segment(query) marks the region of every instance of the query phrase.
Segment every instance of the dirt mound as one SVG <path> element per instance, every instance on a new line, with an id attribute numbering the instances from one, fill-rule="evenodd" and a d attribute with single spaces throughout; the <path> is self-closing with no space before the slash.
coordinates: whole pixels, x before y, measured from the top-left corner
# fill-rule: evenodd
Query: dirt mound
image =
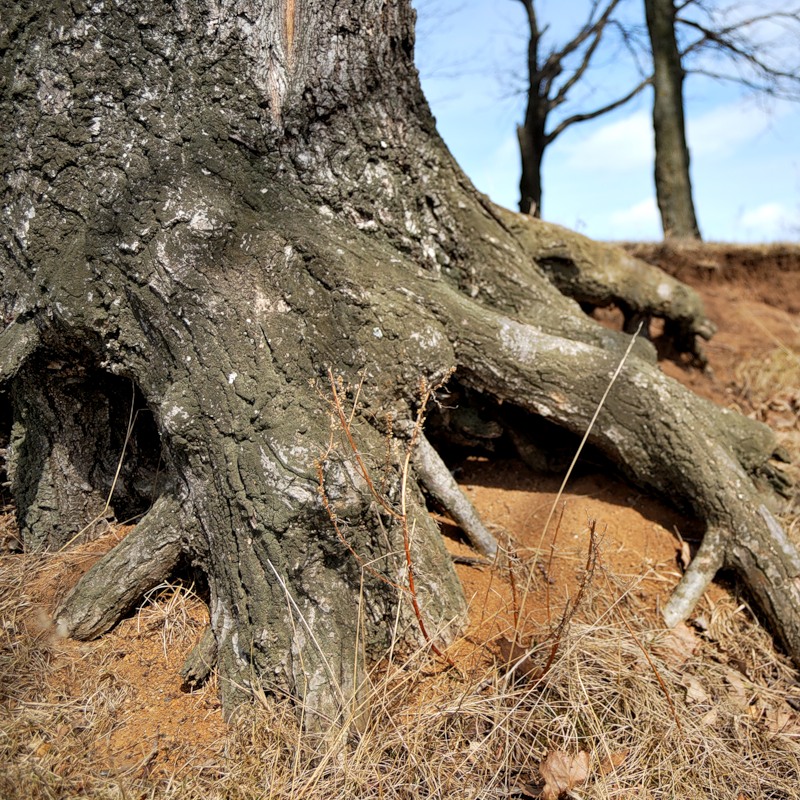
<path id="1" fill-rule="evenodd" d="M 722 285 L 732 285 L 739 294 L 793 314 L 800 313 L 800 244 L 789 243 L 772 245 L 740 245 L 688 242 L 684 243 L 627 243 L 623 245 L 627 251 L 639 258 L 660 267 L 675 277 L 701 290 L 713 292 L 713 288 Z"/>

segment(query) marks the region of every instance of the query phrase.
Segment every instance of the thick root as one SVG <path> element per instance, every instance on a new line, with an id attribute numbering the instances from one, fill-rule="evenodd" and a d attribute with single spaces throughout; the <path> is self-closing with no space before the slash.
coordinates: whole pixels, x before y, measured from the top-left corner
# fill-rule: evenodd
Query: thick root
<path id="1" fill-rule="evenodd" d="M 634 482 L 672 499 L 706 521 L 711 538 L 701 549 L 697 566 L 689 571 L 668 611 L 670 622 L 686 617 L 717 569 L 723 565 L 737 572 L 773 631 L 795 661 L 800 665 L 800 556 L 767 509 L 754 477 L 773 452 L 772 437 L 765 428 L 746 422 L 700 398 L 641 359 L 634 359 L 623 368 L 595 421 L 589 441 L 624 468 Z M 617 365 L 615 356 L 588 345 L 558 338 L 498 314 L 484 314 L 470 330 L 462 329 L 454 343 L 461 366 L 459 377 L 467 386 L 552 420 L 577 433 L 585 432 Z M 455 318 L 462 316 L 457 307 L 451 310 Z"/>
<path id="2" fill-rule="evenodd" d="M 178 503 L 174 499 L 162 497 L 131 533 L 87 572 L 76 585 L 58 608 L 54 616 L 57 631 L 62 635 L 84 640 L 94 638 L 108 631 L 126 614 L 130 611 L 148 590 L 167 579 L 177 566 L 181 551 Z"/>
<path id="3" fill-rule="evenodd" d="M 701 346 L 697 338 L 709 340 L 717 328 L 706 316 L 701 298 L 695 291 L 658 268 L 631 256 L 619 247 L 594 241 L 572 231 L 497 207 L 497 212 L 518 240 L 547 276 L 561 292 L 582 304 L 594 307 L 604 307 L 613 304 L 622 310 L 626 318 L 626 331 L 633 332 L 636 320 L 657 317 L 666 320 L 665 333 L 679 352 L 685 352 L 702 359 Z"/>
<path id="4" fill-rule="evenodd" d="M 800 556 L 777 521 L 764 505 L 757 505 L 757 498 L 753 495 L 751 508 L 758 508 L 747 520 L 736 519 L 738 526 L 727 531 L 717 528 L 709 528 L 696 555 L 662 612 L 667 626 L 671 627 L 688 618 L 708 585 L 719 569 L 728 565 L 744 578 L 745 584 L 767 620 L 783 644 L 796 660 L 800 637 Z"/>

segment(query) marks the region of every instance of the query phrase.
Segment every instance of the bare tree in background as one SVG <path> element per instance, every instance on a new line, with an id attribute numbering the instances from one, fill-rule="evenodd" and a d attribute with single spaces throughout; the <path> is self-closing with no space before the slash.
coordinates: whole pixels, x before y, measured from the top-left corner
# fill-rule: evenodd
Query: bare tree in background
<path id="1" fill-rule="evenodd" d="M 773 97 L 800 98 L 800 60 L 789 46 L 791 39 L 800 40 L 800 4 L 791 9 L 767 8 L 762 2 L 754 13 L 748 13 L 748 4 L 715 3 L 710 0 L 645 0 L 646 21 L 653 66 L 655 159 L 655 179 L 657 198 L 665 238 L 700 239 L 700 234 L 694 207 L 689 167 L 690 160 L 685 131 L 683 81 L 687 74 L 702 75 L 716 80 L 736 83 L 750 91 Z"/>
<path id="2" fill-rule="evenodd" d="M 564 104 L 570 93 L 586 76 L 598 52 L 602 39 L 612 34 L 623 43 L 627 43 L 627 32 L 614 16 L 622 0 L 593 0 L 585 23 L 573 38 L 560 47 L 544 52 L 542 45 L 547 26 L 540 26 L 534 0 L 518 0 L 525 8 L 529 26 L 527 100 L 524 123 L 517 128 L 522 164 L 519 209 L 523 213 L 541 217 L 542 195 L 541 167 L 545 150 L 561 133 L 574 124 L 594 119 L 623 105 L 636 96 L 651 80 L 645 76 L 633 87 L 612 100 L 591 110 L 566 116 L 548 130 L 548 122 L 553 111 Z"/>
<path id="3" fill-rule="evenodd" d="M 644 0 L 645 25 L 619 15 L 625 0 L 591 0 L 585 25 L 563 46 L 545 51 L 542 43 L 548 27 L 541 25 L 534 0 L 518 0 L 526 10 L 530 34 L 528 44 L 525 119 L 518 132 L 522 166 L 519 211 L 541 217 L 542 193 L 541 167 L 545 150 L 564 130 L 577 123 L 594 119 L 627 103 L 651 83 L 654 89 L 653 120 L 655 143 L 655 185 L 665 238 L 701 239 L 693 200 L 690 173 L 690 155 L 685 132 L 683 82 L 688 74 L 736 84 L 761 96 L 800 99 L 800 21 L 800 5 L 782 9 L 778 4 L 717 2 L 710 0 Z M 565 103 L 573 89 L 586 78 L 600 51 L 609 53 L 613 47 L 626 51 L 635 63 L 639 76 L 620 91 L 618 96 L 593 109 L 568 115 L 548 129 L 554 111 Z"/>
<path id="4" fill-rule="evenodd" d="M 673 0 L 644 0 L 646 19 L 651 46 L 653 69 L 653 125 L 655 144 L 655 182 L 658 204 L 665 238 L 701 239 L 694 206 L 689 168 L 690 158 L 685 131 L 683 84 L 685 74 L 676 36 L 676 10 Z"/>

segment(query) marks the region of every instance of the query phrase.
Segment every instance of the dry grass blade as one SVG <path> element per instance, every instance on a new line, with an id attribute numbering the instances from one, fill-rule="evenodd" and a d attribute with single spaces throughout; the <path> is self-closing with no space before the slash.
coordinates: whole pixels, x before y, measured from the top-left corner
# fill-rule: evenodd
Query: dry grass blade
<path id="1" fill-rule="evenodd" d="M 374 499 L 400 526 L 402 537 L 406 585 L 402 586 L 380 573 L 358 553 L 344 535 L 335 510 L 327 494 L 324 468 L 334 449 L 334 425 L 332 425 L 331 439 L 326 450 L 316 462 L 319 490 L 322 504 L 329 517 L 337 536 L 357 562 L 361 568 L 406 595 L 410 600 L 420 633 L 434 654 L 454 667 L 452 659 L 438 647 L 427 628 L 417 596 L 411 547 L 415 523 L 410 524 L 407 506 L 407 490 L 411 466 L 412 452 L 421 433 L 429 401 L 433 393 L 442 383 L 430 386 L 420 378 L 418 413 L 413 423 L 400 470 L 400 493 L 399 508 L 395 508 L 384 495 L 379 492 L 361 453 L 353 429 L 353 422 L 363 385 L 363 380 L 358 385 L 350 414 L 345 412 L 341 397 L 345 389 L 342 379 L 337 380 L 330 368 L 328 372 L 331 395 L 330 405 L 332 418 L 345 438 L 359 474 Z"/>
<path id="2" fill-rule="evenodd" d="M 538 767 L 553 750 L 581 757 L 589 764 L 586 779 L 572 790 L 584 798 L 647 796 L 654 798 L 734 796 L 800 798 L 800 719 L 786 701 L 795 675 L 784 661 L 768 652 L 769 641 L 741 607 L 718 605 L 707 611 L 718 661 L 699 656 L 712 643 L 696 634 L 698 652 L 676 666 L 660 643 L 665 634 L 652 630 L 633 608 L 625 608 L 625 623 L 618 612 L 625 598 L 599 609 L 595 598 L 574 614 L 547 671 L 535 685 L 527 682 L 509 686 L 497 669 L 478 666 L 472 675 L 430 674 L 424 651 L 409 655 L 397 667 L 373 672 L 371 690 L 358 708 L 359 724 L 328 745 L 302 732 L 291 702 L 266 698 L 226 736 L 219 756 L 190 758 L 169 772 L 147 748 L 124 768 L 110 769 L 111 754 L 100 746 L 128 723 L 123 713 L 126 687 L 113 685 L 98 671 L 84 670 L 80 700 L 53 693 L 66 656 L 46 631 L 33 632 L 27 624 L 35 602 L 25 591 L 35 562 L 25 555 L 0 559 L 0 611 L 3 621 L 0 666 L 2 733 L 0 740 L 0 796 L 13 800 L 64 797 L 157 797 L 169 800 L 248 800 L 304 798 L 411 800 L 451 797 L 498 800 L 540 791 Z M 182 626 L 180 604 L 192 600 L 188 592 L 168 586 L 139 613 L 141 628 L 169 613 Z M 645 642 L 683 725 L 679 730 L 662 689 L 638 642 Z M 114 662 L 104 655 L 107 677 Z M 548 628 L 529 633 L 543 639 Z"/>
<path id="3" fill-rule="evenodd" d="M 168 650 L 174 646 L 196 637 L 197 631 L 196 623 L 189 614 L 188 605 L 191 601 L 202 603 L 192 585 L 188 587 L 178 583 L 163 583 L 150 590 L 145 596 L 137 614 L 137 629 L 145 628 L 159 631 L 165 659 L 168 655 Z"/>

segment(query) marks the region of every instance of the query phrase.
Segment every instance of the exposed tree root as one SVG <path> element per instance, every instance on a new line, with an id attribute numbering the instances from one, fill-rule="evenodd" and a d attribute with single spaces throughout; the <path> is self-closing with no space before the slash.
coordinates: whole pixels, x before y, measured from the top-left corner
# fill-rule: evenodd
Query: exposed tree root
<path id="1" fill-rule="evenodd" d="M 661 611 L 667 627 L 672 627 L 689 618 L 708 586 L 725 563 L 725 534 L 718 529 L 707 528 L 701 545 L 667 603 Z"/>
<path id="2" fill-rule="evenodd" d="M 496 557 L 499 547 L 497 540 L 487 529 L 472 505 L 459 487 L 446 465 L 424 435 L 419 432 L 413 454 L 414 467 L 422 483 L 427 490 L 450 514 L 454 520 L 462 529 L 473 547 L 482 554 L 490 558 Z"/>
<path id="3" fill-rule="evenodd" d="M 212 628 L 209 624 L 204 630 L 200 640 L 190 652 L 181 669 L 180 673 L 184 686 L 191 690 L 197 688 L 205 682 L 216 664 L 217 654 L 217 642 Z"/>
<path id="4" fill-rule="evenodd" d="M 713 536 L 670 609 L 670 622 L 687 616 L 703 587 L 721 564 L 736 570 L 792 658 L 800 664 L 800 557 L 766 507 L 753 477 L 774 451 L 773 436 L 767 428 L 718 407 L 694 395 L 655 368 L 637 359 L 625 367 L 599 416 L 590 440 L 624 469 L 635 482 L 674 499 L 705 521 Z M 584 344 L 562 340 L 504 317 L 483 315 L 480 324 L 463 331 L 454 344 L 462 365 L 458 376 L 469 386 L 553 420 L 578 433 L 585 430 L 615 365 L 612 356 Z M 722 557 L 719 531 L 727 531 Z"/>
<path id="5" fill-rule="evenodd" d="M 800 612 L 800 556 L 779 524 L 764 505 L 757 505 L 757 494 L 737 493 L 740 504 L 734 503 L 726 519 L 729 527 L 723 528 L 710 523 L 701 546 L 663 611 L 666 624 L 671 627 L 688 618 L 708 585 L 722 567 L 731 568 L 740 576 L 759 610 L 795 663 L 800 663 Z"/>
<path id="6" fill-rule="evenodd" d="M 498 207 L 497 212 L 527 251 L 535 255 L 538 266 L 562 293 L 587 306 L 604 307 L 614 304 L 622 310 L 626 318 L 626 330 L 633 333 L 635 320 L 644 317 L 657 317 L 666 320 L 665 332 L 678 352 L 686 352 L 703 359 L 699 338 L 709 340 L 717 328 L 705 314 L 701 298 L 692 288 L 671 277 L 662 270 L 629 255 L 618 247 L 593 241 L 573 231 L 536 220 L 530 220 Z"/>
<path id="7" fill-rule="evenodd" d="M 57 631 L 62 635 L 82 639 L 91 639 L 108 631 L 140 601 L 145 592 L 168 578 L 177 565 L 181 552 L 180 538 L 181 534 L 179 507 L 177 501 L 167 496 L 158 499 L 152 508 L 134 530 L 85 574 L 64 600 L 54 615 Z"/>

